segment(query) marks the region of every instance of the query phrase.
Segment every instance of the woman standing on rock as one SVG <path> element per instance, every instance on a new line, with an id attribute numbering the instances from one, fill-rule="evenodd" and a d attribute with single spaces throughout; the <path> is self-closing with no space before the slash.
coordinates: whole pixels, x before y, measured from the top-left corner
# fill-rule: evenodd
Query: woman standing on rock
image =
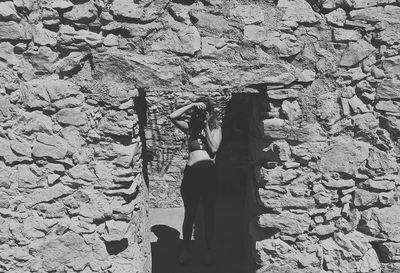
<path id="1" fill-rule="evenodd" d="M 213 261 L 212 246 L 214 231 L 214 210 L 216 198 L 216 177 L 215 156 L 222 139 L 222 135 L 221 128 L 218 123 L 216 112 L 210 103 L 197 102 L 185 106 L 171 113 L 169 117 L 174 124 L 187 135 L 188 141 L 189 158 L 184 171 L 181 187 L 181 193 L 184 205 L 185 212 L 182 230 L 183 230 L 183 236 L 184 246 L 178 260 L 182 265 L 189 259 L 190 251 L 190 246 L 194 223 L 196 213 L 200 199 L 203 203 L 205 228 L 205 236 L 207 251 L 205 258 L 205 262 L 210 265 Z M 190 122 L 179 120 L 182 115 L 192 109 Z"/>

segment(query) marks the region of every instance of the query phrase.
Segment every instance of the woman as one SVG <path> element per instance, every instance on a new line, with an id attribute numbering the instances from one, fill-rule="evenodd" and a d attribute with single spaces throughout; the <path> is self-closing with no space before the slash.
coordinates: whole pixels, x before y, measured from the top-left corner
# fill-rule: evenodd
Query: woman
<path id="1" fill-rule="evenodd" d="M 216 198 L 216 179 L 215 156 L 221 142 L 222 137 L 221 128 L 218 123 L 216 112 L 210 103 L 197 102 L 185 106 L 171 113 L 169 117 L 174 124 L 188 136 L 188 142 L 189 158 L 185 168 L 181 188 L 181 193 L 184 205 L 185 212 L 183 224 L 183 236 L 184 246 L 178 261 L 182 264 L 188 260 L 190 252 L 190 245 L 196 213 L 200 199 L 203 201 L 205 229 L 205 236 L 207 251 L 204 261 L 208 264 L 213 263 L 212 244 L 214 232 L 214 209 Z M 191 117 L 189 123 L 179 120 L 181 116 L 192 109 Z"/>

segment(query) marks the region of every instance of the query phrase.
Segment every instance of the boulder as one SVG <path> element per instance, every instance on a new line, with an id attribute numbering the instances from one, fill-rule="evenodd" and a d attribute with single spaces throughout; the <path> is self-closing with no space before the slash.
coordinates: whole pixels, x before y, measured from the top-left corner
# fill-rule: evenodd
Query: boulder
<path id="1" fill-rule="evenodd" d="M 382 59 L 382 66 L 384 71 L 389 78 L 399 78 L 400 76 L 400 56 L 393 56 L 395 57 L 391 57 Z"/>
<path id="2" fill-rule="evenodd" d="M 33 31 L 33 42 L 38 45 L 43 46 L 49 46 L 54 47 L 57 43 L 57 33 L 44 28 L 42 23 L 39 23 L 34 26 Z"/>
<path id="3" fill-rule="evenodd" d="M 388 154 L 382 151 L 375 148 L 370 150 L 369 156 L 367 162 L 367 166 L 371 168 L 371 169 L 383 171 L 386 174 L 398 173 L 399 170 L 398 165 L 395 158 Z"/>
<path id="4" fill-rule="evenodd" d="M 111 11 L 114 16 L 126 18 L 131 19 L 138 20 L 142 22 L 149 22 L 154 20 L 158 18 L 164 11 L 169 1 L 163 0 L 157 0 L 149 2 L 145 1 L 141 2 L 136 2 L 132 0 L 117 0 L 112 3 L 111 7 Z"/>
<path id="5" fill-rule="evenodd" d="M 322 153 L 320 162 L 319 163 L 319 169 L 323 172 L 329 171 L 332 172 L 342 172 L 351 175 L 355 175 L 360 164 L 369 157 L 369 145 L 366 143 L 360 141 L 345 139 L 339 137 L 334 139 L 331 145 Z"/>
<path id="6" fill-rule="evenodd" d="M 87 181 L 92 182 L 97 180 L 97 176 L 89 169 L 87 165 L 77 165 L 72 168 L 68 170 L 68 174 L 74 179 L 79 179 Z"/>
<path id="7" fill-rule="evenodd" d="M 375 105 L 375 109 L 381 111 L 387 112 L 398 113 L 400 112 L 400 103 L 398 102 L 393 101 L 389 100 L 381 100 Z"/>
<path id="8" fill-rule="evenodd" d="M 394 79 L 385 79 L 378 85 L 377 90 L 376 98 L 379 99 L 399 99 L 400 97 L 400 80 Z"/>
<path id="9" fill-rule="evenodd" d="M 379 195 L 377 193 L 371 192 L 364 190 L 360 189 L 356 189 L 355 191 L 354 200 L 354 205 L 357 207 L 363 207 L 361 208 L 371 207 L 377 204 L 378 202 Z"/>
<path id="10" fill-rule="evenodd" d="M 393 207 L 376 208 L 372 208 L 369 210 L 363 212 L 358 226 L 358 230 L 366 234 L 373 236 L 377 238 L 385 239 L 389 239 L 390 241 L 400 243 L 400 206 L 391 206 Z"/>
<path id="11" fill-rule="evenodd" d="M 302 24 L 302 23 L 307 24 L 312 24 L 317 23 L 319 19 L 319 15 L 316 13 L 314 11 L 308 2 L 303 0 L 278 0 L 277 7 L 281 8 L 285 8 L 285 12 L 281 20 L 296 22 Z"/>
<path id="12" fill-rule="evenodd" d="M 368 187 L 368 188 L 374 191 L 390 191 L 396 188 L 396 184 L 394 181 L 388 180 L 376 180 L 370 179 L 363 183 Z"/>
<path id="13" fill-rule="evenodd" d="M 265 93 L 267 98 L 271 99 L 282 100 L 296 98 L 299 96 L 299 91 L 295 89 L 276 89 L 272 90 L 267 90 Z"/>
<path id="14" fill-rule="evenodd" d="M 151 40 L 150 51 L 160 51 L 173 52 L 181 54 L 186 54 L 193 55 L 201 49 L 201 40 L 199 32 L 196 27 L 181 23 L 175 22 L 171 27 L 166 30 L 162 30 L 151 36 Z"/>
<path id="15" fill-rule="evenodd" d="M 356 31 L 357 30 L 338 28 L 334 28 L 332 33 L 333 41 L 338 42 L 354 42 L 361 39 L 361 35 L 360 32 Z"/>
<path id="16" fill-rule="evenodd" d="M 47 238 L 40 247 L 39 249 L 42 259 L 42 267 L 46 272 L 57 271 L 62 271 L 68 268 L 73 268 L 76 270 L 81 270 L 93 260 L 92 253 L 92 247 L 87 244 L 82 236 L 72 232 L 68 232 L 60 236 L 52 235 Z"/>
<path id="17" fill-rule="evenodd" d="M 350 18 L 353 20 L 367 21 L 368 22 L 374 23 L 378 22 L 383 21 L 393 24 L 399 24 L 400 22 L 400 7 L 391 5 L 388 5 L 384 7 L 371 7 L 358 10 L 354 10 L 350 12 Z"/>
<path id="18" fill-rule="evenodd" d="M 0 2 L 0 20 L 3 21 L 8 21 L 10 20 L 19 22 L 21 18 L 20 17 L 18 14 L 12 1 L 6 1 L 4 2 Z"/>
<path id="19" fill-rule="evenodd" d="M 258 6 L 250 4 L 241 4 L 229 10 L 229 16 L 233 18 L 244 24 L 248 25 L 261 23 L 264 22 L 264 12 L 262 8 L 261 10 Z"/>
<path id="20" fill-rule="evenodd" d="M 345 23 L 347 15 L 345 11 L 341 8 L 338 8 L 327 14 L 325 16 L 327 20 L 327 22 L 335 26 L 343 27 Z"/>
<path id="21" fill-rule="evenodd" d="M 341 59 L 340 60 L 339 65 L 345 67 L 351 67 L 357 64 L 367 57 L 375 51 L 376 51 L 376 48 L 364 40 L 359 40 L 355 42 L 350 42 L 347 48 L 342 55 Z"/>
<path id="22" fill-rule="evenodd" d="M 79 87 L 73 83 L 67 80 L 56 80 L 58 79 L 46 80 L 37 79 L 22 83 L 21 84 L 22 98 L 26 105 L 31 108 L 42 107 L 46 107 L 52 105 L 57 106 L 68 106 L 66 105 L 75 106 L 79 105 L 83 102 L 83 97 L 80 92 Z"/>
<path id="23" fill-rule="evenodd" d="M 263 133 L 264 138 L 269 139 L 283 139 L 291 141 L 303 142 L 310 141 L 323 141 L 325 138 L 320 134 L 322 133 L 320 127 L 316 124 L 307 124 L 301 127 L 293 125 L 282 119 L 276 118 L 266 119 L 260 122 L 259 126 Z"/>
<path id="24" fill-rule="evenodd" d="M 65 158 L 67 151 L 67 146 L 65 140 L 58 136 L 39 133 L 36 138 L 36 140 L 33 145 L 32 154 L 35 157 L 46 157 L 57 160 L 57 159 L 61 159 Z"/>
<path id="25" fill-rule="evenodd" d="M 63 185 L 59 183 L 51 187 L 43 189 L 38 189 L 34 191 L 27 196 L 25 201 L 24 204 L 29 208 L 37 204 L 45 202 L 45 203 L 54 202 L 54 200 L 58 199 L 59 198 L 64 197 L 73 193 L 73 189 L 70 188 Z"/>
<path id="26" fill-rule="evenodd" d="M 312 198 L 298 197 L 294 197 L 287 195 L 276 195 L 275 197 L 271 197 L 271 196 L 265 193 L 269 192 L 263 189 L 259 189 L 259 194 L 261 202 L 261 205 L 266 208 L 273 209 L 280 209 L 278 208 L 287 209 L 297 209 L 295 208 L 302 209 L 310 209 L 314 207 L 315 207 L 315 203 L 313 199 Z"/>
<path id="27" fill-rule="evenodd" d="M 400 262 L 400 243 L 396 242 L 386 242 L 377 245 L 377 249 L 381 258 L 383 262 L 389 262 L 391 263 L 396 262 Z"/>
<path id="28" fill-rule="evenodd" d="M 0 41 L 5 40 L 24 41 L 33 39 L 32 38 L 32 31 L 30 26 L 26 24 L 14 22 L 15 21 L 0 21 Z"/>
<path id="29" fill-rule="evenodd" d="M 307 231 L 311 222 L 311 218 L 306 214 L 296 214 L 286 211 L 281 214 L 263 214 L 258 217 L 258 225 L 262 228 L 276 230 L 284 234 L 291 235 L 296 235 L 301 234 Z"/>
<path id="30" fill-rule="evenodd" d="M 9 66 L 13 66 L 18 64 L 19 63 L 19 59 L 17 55 L 15 54 L 14 53 L 14 46 L 10 43 L 6 42 L 2 42 L 1 44 L 0 42 L 0 68 L 4 69 Z"/>
<path id="31" fill-rule="evenodd" d="M 123 135 L 130 136 L 133 134 L 133 130 L 134 126 L 137 122 L 137 116 L 128 116 L 125 111 L 119 111 L 111 110 L 100 120 L 98 128 L 101 131 L 107 134 L 116 135 Z"/>
<path id="32" fill-rule="evenodd" d="M 81 23 L 85 23 L 87 24 L 95 20 L 97 15 L 98 11 L 96 7 L 92 1 L 89 1 L 82 4 L 77 4 L 73 5 L 72 9 L 64 13 L 63 12 L 63 17 L 68 20 L 74 22 Z"/>
<path id="33" fill-rule="evenodd" d="M 57 121 L 61 124 L 68 125 L 78 126 L 85 125 L 87 122 L 87 118 L 85 113 L 81 112 L 81 109 L 77 108 L 66 108 L 59 110 L 55 116 Z"/>

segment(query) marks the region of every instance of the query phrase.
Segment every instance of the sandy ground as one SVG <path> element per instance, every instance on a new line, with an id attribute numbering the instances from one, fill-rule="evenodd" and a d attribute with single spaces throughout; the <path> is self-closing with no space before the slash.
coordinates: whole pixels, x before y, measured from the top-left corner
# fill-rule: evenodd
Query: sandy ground
<path id="1" fill-rule="evenodd" d="M 153 273 L 247 273 L 251 272 L 248 261 L 245 240 L 247 233 L 245 232 L 244 209 L 244 200 L 243 196 L 233 195 L 228 196 L 222 196 L 218 198 L 216 210 L 215 250 L 216 264 L 208 266 L 203 263 L 205 246 L 203 232 L 202 210 L 201 205 L 197 214 L 195 233 L 192 246 L 192 258 L 186 265 L 180 265 L 177 261 L 183 242 L 181 228 L 184 212 L 183 208 L 163 209 L 151 209 L 150 214 L 151 228 L 152 232 L 151 236 L 152 262 Z"/>

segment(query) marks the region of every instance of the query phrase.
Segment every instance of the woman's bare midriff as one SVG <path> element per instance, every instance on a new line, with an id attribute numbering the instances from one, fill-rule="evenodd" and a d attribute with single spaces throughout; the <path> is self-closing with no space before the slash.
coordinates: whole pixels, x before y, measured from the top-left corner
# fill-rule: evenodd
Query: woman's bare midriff
<path id="1" fill-rule="evenodd" d="M 210 158 L 209 154 L 205 151 L 203 150 L 196 150 L 189 153 L 189 157 L 187 165 L 190 166 L 194 165 L 196 163 L 200 162 L 209 161 L 214 162 L 214 160 Z"/>

